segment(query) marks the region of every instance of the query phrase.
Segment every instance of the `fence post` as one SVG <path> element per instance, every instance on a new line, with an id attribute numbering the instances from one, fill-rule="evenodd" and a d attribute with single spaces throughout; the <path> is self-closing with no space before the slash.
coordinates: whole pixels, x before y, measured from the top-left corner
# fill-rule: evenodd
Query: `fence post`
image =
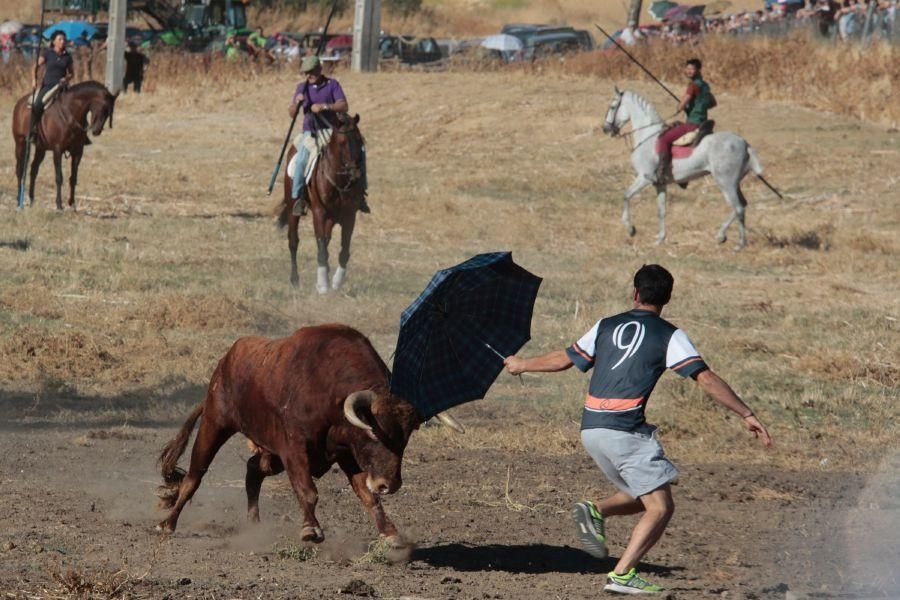
<path id="1" fill-rule="evenodd" d="M 351 59 L 352 70 L 356 72 L 373 72 L 377 70 L 379 54 L 378 48 L 380 33 L 380 18 L 381 0 L 356 0 L 353 33 L 353 43 Z"/>
<path id="2" fill-rule="evenodd" d="M 107 53 L 105 79 L 106 87 L 114 94 L 123 88 L 124 75 L 125 29 L 127 18 L 127 0 L 110 0 L 109 9 L 109 22 L 107 42 Z"/>

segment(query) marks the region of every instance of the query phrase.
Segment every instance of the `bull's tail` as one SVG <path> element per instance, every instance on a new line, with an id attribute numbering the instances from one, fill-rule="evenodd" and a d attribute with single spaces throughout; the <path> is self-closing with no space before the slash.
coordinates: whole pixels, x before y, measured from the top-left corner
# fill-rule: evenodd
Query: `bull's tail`
<path id="1" fill-rule="evenodd" d="M 751 170 L 758 176 L 762 176 L 763 172 L 763 168 L 756 152 L 752 147 L 748 145 L 747 147 L 748 157 L 748 162 Z"/>
<path id="2" fill-rule="evenodd" d="M 196 422 L 203 412 L 204 403 L 200 403 L 189 416 L 177 434 L 163 449 L 158 460 L 161 469 L 161 473 L 164 483 L 158 488 L 157 493 L 160 499 L 159 508 L 171 508 L 177 499 L 180 485 L 185 473 L 182 469 L 177 467 L 178 460 L 184 452 Z"/>

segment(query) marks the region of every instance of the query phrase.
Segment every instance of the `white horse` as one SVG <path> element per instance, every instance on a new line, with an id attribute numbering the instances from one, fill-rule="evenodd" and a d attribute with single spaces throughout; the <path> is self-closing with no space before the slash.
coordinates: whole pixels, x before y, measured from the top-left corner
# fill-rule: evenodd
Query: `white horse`
<path id="1" fill-rule="evenodd" d="M 720 228 L 717 237 L 719 243 L 726 242 L 726 231 L 734 220 L 738 219 L 739 237 L 737 249 L 743 248 L 746 242 L 744 215 L 747 202 L 740 188 L 741 179 L 751 170 L 761 177 L 762 167 L 755 152 L 743 138 L 731 132 L 714 133 L 704 137 L 696 147 L 673 147 L 672 178 L 656 182 L 656 171 L 659 160 L 655 148 L 657 139 L 665 127 L 665 122 L 649 101 L 633 91 L 619 91 L 617 87 L 602 130 L 613 136 L 619 135 L 621 128 L 630 120 L 632 124 L 633 148 L 630 160 L 638 176 L 624 193 L 624 210 L 622 220 L 632 237 L 636 231 L 630 217 L 630 199 L 650 184 L 654 185 L 657 193 L 659 223 L 658 244 L 665 241 L 666 185 L 673 182 L 681 184 L 711 174 L 734 211 Z"/>

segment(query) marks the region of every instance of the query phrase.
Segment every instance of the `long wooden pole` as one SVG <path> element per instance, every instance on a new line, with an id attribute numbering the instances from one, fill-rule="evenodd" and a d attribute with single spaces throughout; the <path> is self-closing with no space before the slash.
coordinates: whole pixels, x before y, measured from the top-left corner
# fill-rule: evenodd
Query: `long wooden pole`
<path id="1" fill-rule="evenodd" d="M 22 165 L 22 177 L 19 188 L 18 193 L 17 205 L 20 210 L 24 207 L 24 202 L 26 183 L 28 180 L 28 165 L 30 157 L 31 143 L 31 133 L 35 126 L 31 117 L 29 123 L 30 127 L 26 135 L 26 142 Z M 44 0 L 41 0 L 41 10 L 40 27 L 38 33 L 38 42 L 34 58 L 34 69 L 32 72 L 36 71 L 42 44 L 45 19 L 45 9 Z M 40 86 L 33 88 L 31 97 L 32 113 L 33 115 L 33 106 L 38 90 Z"/>

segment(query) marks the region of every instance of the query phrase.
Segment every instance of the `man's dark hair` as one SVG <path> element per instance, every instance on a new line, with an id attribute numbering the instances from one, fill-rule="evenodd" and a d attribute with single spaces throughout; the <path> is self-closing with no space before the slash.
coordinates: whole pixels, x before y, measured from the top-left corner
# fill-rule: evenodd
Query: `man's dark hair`
<path id="1" fill-rule="evenodd" d="M 67 37 L 64 31 L 60 30 L 56 30 L 51 33 L 50 41 L 52 45 L 52 43 L 54 43 L 57 37 L 62 36 L 63 38 L 67 38 Z"/>
<path id="2" fill-rule="evenodd" d="M 642 266 L 634 275 L 634 287 L 637 291 L 641 303 L 661 307 L 667 304 L 670 299 L 674 281 L 672 275 L 662 266 L 655 264 Z"/>
<path id="3" fill-rule="evenodd" d="M 700 59 L 696 58 L 691 58 L 685 62 L 685 65 L 694 65 L 697 70 L 701 70 L 702 68 L 702 63 Z"/>

